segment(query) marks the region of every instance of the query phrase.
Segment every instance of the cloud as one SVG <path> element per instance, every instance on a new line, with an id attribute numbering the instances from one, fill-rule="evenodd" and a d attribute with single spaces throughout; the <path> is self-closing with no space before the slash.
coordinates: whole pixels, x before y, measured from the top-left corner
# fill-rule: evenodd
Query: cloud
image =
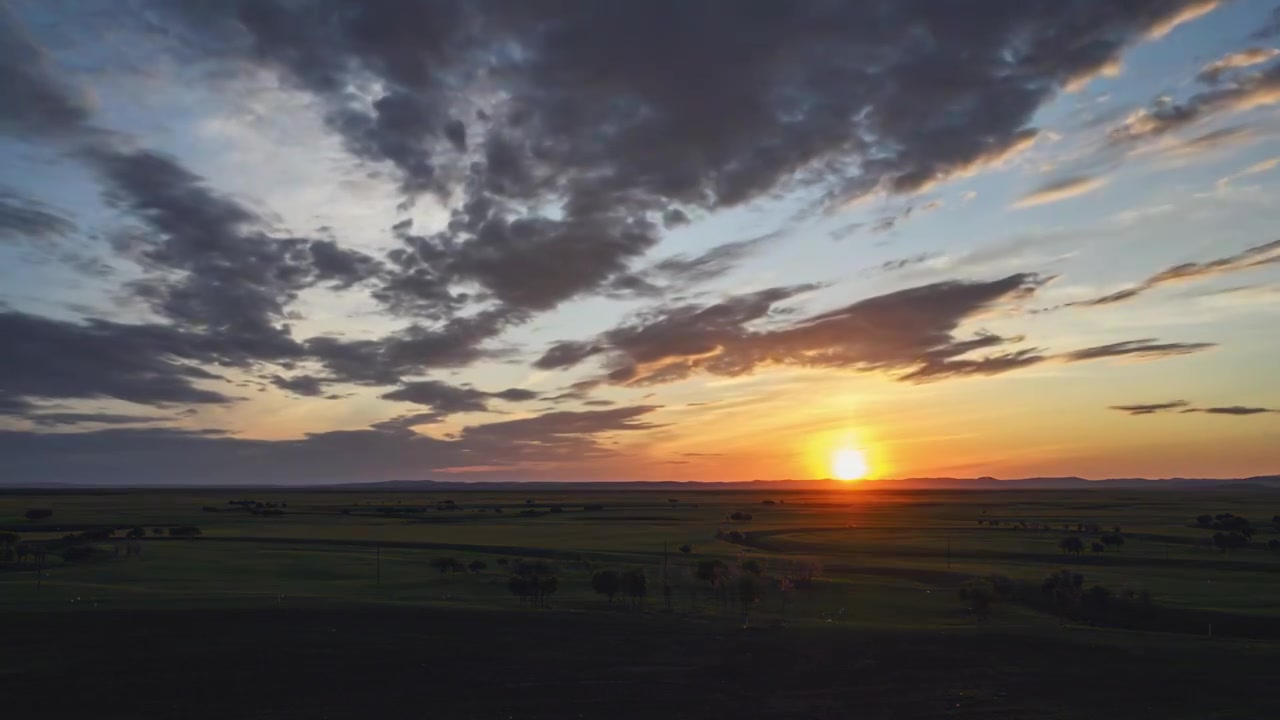
<path id="1" fill-rule="evenodd" d="M 1175 411 L 1181 414 L 1201 413 L 1205 414 L 1239 416 L 1247 416 L 1274 413 L 1280 413 L 1280 410 L 1261 407 L 1231 406 L 1202 408 L 1198 407 L 1189 407 L 1190 403 L 1183 400 L 1161 403 L 1111 406 L 1110 409 L 1126 412 L 1131 415 L 1147 415 Z"/>
<path id="2" fill-rule="evenodd" d="M 1198 81 L 1208 84 L 1214 84 L 1218 82 L 1223 74 L 1231 70 L 1248 67 L 1267 62 L 1280 54 L 1280 50 L 1272 48 L 1252 47 L 1231 53 L 1219 59 L 1204 66 L 1197 76 Z"/>
<path id="3" fill-rule="evenodd" d="M 1250 35 L 1250 39 L 1263 40 L 1280 36 L 1280 5 L 1272 10 L 1267 22 L 1256 31 Z"/>
<path id="4" fill-rule="evenodd" d="M 24 431 L 0 431 L 0 483 L 13 484 L 36 481 L 128 485 L 167 483 L 246 483 L 268 477 L 278 482 L 310 483 L 394 480 L 440 477 L 451 468 L 482 464 L 504 469 L 509 480 L 523 477 L 540 464 L 607 458 L 617 454 L 599 441 L 614 434 L 640 432 L 661 426 L 643 419 L 657 406 L 631 406 L 600 411 L 562 412 L 466 428 L 451 440 L 414 434 L 408 427 L 432 422 L 430 414 L 405 416 L 366 429 L 309 434 L 302 439 L 269 441 L 238 438 L 217 430 L 192 431 L 169 428 L 121 428 L 84 432 L 43 433 Z"/>
<path id="5" fill-rule="evenodd" d="M 311 375 L 301 375 L 289 377 L 285 377 L 278 375 L 273 375 L 268 379 L 274 386 L 300 396 L 313 397 L 319 397 L 325 395 L 325 378 L 318 377 Z"/>
<path id="6" fill-rule="evenodd" d="M 1220 415 L 1239 416 L 1247 416 L 1271 413 L 1280 413 L 1280 410 L 1258 407 L 1236 406 L 1227 406 L 1224 407 L 1194 408 L 1182 411 L 1186 413 L 1200 413 Z"/>
<path id="7" fill-rule="evenodd" d="M 231 4 L 156 4 L 153 17 L 183 48 L 234 74 L 248 63 L 272 70 L 319 101 L 329 126 L 358 159 L 394 169 L 407 196 L 429 193 L 461 199 L 446 228 L 429 236 L 406 234 L 383 296 L 391 306 L 448 316 L 457 309 L 457 287 L 474 283 L 503 305 L 544 312 L 577 295 L 615 289 L 633 262 L 657 244 L 661 230 L 700 212 L 739 206 L 794 188 L 816 186 L 832 205 L 876 192 L 909 193 L 1002 161 L 1035 141 L 1030 122 L 1039 107 L 1071 80 L 1112 67 L 1125 47 L 1203 12 L 1204 3 L 1190 0 L 1125 6 L 1013 5 L 974 24 L 970 10 L 938 3 L 902 8 L 885 2 L 780 5 L 756 12 L 708 13 L 700 3 L 665 6 L 640 3 L 602 14 L 595 2 L 457 4 L 331 0 L 320 7 L 265 0 L 236 11 Z M 947 41 L 922 42 L 922 30 Z"/>
<path id="8" fill-rule="evenodd" d="M 39 426 L 58 426 L 88 424 L 105 424 L 112 425 L 135 424 L 146 424 L 164 422 L 169 422 L 173 418 L 162 416 L 146 416 L 105 413 L 85 413 L 64 412 L 60 413 L 44 413 L 29 415 L 25 419 Z"/>
<path id="9" fill-rule="evenodd" d="M 1132 112 L 1116 127 L 1109 132 L 1108 145 L 1113 149 L 1153 140 L 1171 132 L 1219 115 L 1238 113 L 1280 102 L 1280 65 L 1274 65 L 1261 72 L 1235 77 L 1230 83 L 1216 84 L 1179 102 L 1167 97 L 1161 97 L 1149 107 Z"/>
<path id="10" fill-rule="evenodd" d="M 517 402 L 537 399 L 539 395 L 531 391 L 519 388 L 511 388 L 498 392 L 487 392 L 468 387 L 461 387 L 434 380 L 427 380 L 408 383 L 381 396 L 385 400 L 408 402 L 431 407 L 434 412 L 445 414 L 472 412 L 488 412 L 488 401 L 495 398 L 503 400 Z"/>
<path id="11" fill-rule="evenodd" d="M 747 374 L 763 364 L 900 371 L 913 381 L 950 374 L 989 374 L 1040 361 L 1025 352 L 1009 357 L 990 357 L 985 363 L 957 361 L 964 354 L 1021 340 L 985 333 L 968 340 L 953 335 L 960 324 L 1000 304 L 1027 296 L 1044 282 L 1034 275 L 1013 275 L 995 282 L 941 282 L 866 299 L 836 310 L 794 321 L 777 304 L 815 288 L 811 286 L 781 287 L 730 297 L 711 305 L 679 305 L 654 308 L 588 342 L 555 344 L 537 363 L 542 368 L 571 367 L 592 356 L 603 355 L 612 383 L 635 384 L 669 382 L 700 372 L 731 376 Z M 773 327 L 759 325 L 772 320 Z"/>
<path id="12" fill-rule="evenodd" d="M 11 399 L 31 399 L 112 398 L 146 405 L 228 403 L 233 399 L 221 393 L 200 387 L 195 383 L 220 379 L 197 365 L 234 361 L 235 351 L 207 338 L 158 325 L 129 325 L 100 320 L 73 323 L 14 312 L 0 312 L 0 337 L 4 338 L 5 351 L 0 352 L 0 377 L 4 378 L 4 395 Z"/>
<path id="13" fill-rule="evenodd" d="M 1060 179 L 1043 185 L 1024 196 L 1011 206 L 1019 209 L 1052 203 L 1086 194 L 1102 187 L 1108 182 L 1105 178 L 1077 176 Z"/>
<path id="14" fill-rule="evenodd" d="M 1216 347 L 1215 343 L 1198 342 L 1194 343 L 1161 343 L 1152 338 L 1120 342 L 1086 348 L 1066 353 L 1059 357 L 1068 362 L 1075 362 L 1116 357 L 1129 357 L 1145 359 L 1153 359 L 1191 354 Z"/>
<path id="15" fill-rule="evenodd" d="M 1253 164 L 1238 172 L 1223 178 L 1218 181 L 1217 186 L 1220 188 L 1226 188 L 1233 181 L 1246 176 L 1268 172 L 1280 166 L 1280 157 L 1276 157 Z"/>
<path id="16" fill-rule="evenodd" d="M 1152 24 L 1146 31 L 1147 38 L 1153 40 L 1162 38 L 1177 27 L 1207 14 L 1217 8 L 1220 4 L 1220 0 L 1198 0 L 1194 2 L 1183 4 L 1180 8 L 1173 12 L 1164 16 L 1158 21 Z"/>
<path id="17" fill-rule="evenodd" d="M 1145 415 L 1154 414 L 1166 411 L 1179 409 L 1187 407 L 1190 404 L 1184 400 L 1169 401 L 1171 402 L 1145 404 L 1123 405 L 1110 406 L 1110 409 L 1125 412 L 1131 415 Z"/>
<path id="18" fill-rule="evenodd" d="M 940 257 L 939 253 L 927 252 L 918 254 L 881 263 L 879 269 L 884 272 L 891 272 L 904 269 Z"/>
<path id="19" fill-rule="evenodd" d="M 1280 262 L 1280 239 L 1250 248 L 1236 254 L 1200 263 L 1186 263 L 1170 267 L 1153 275 L 1134 286 L 1090 300 L 1069 303 L 1068 306 L 1102 306 L 1130 300 L 1148 291 L 1163 285 L 1197 280 L 1218 275 L 1262 267 Z"/>
<path id="20" fill-rule="evenodd" d="M 6 3 L 0 3 L 0 96 L 6 99 L 0 107 L 0 132 L 28 139 L 57 136 L 81 131 L 90 116 L 90 104 L 88 98 L 64 84 L 53 72 L 47 54 L 33 42 Z"/>
<path id="21" fill-rule="evenodd" d="M 0 241 L 47 241 L 65 238 L 75 232 L 77 226 L 72 221 L 41 203 L 8 190 L 0 189 Z"/>

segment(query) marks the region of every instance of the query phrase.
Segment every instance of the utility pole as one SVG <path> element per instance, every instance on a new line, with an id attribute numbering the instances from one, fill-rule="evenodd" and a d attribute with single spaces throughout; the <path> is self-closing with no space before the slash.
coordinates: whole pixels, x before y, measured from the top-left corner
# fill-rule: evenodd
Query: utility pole
<path id="1" fill-rule="evenodd" d="M 380 549 L 380 543 L 374 547 L 376 547 L 376 582 L 380 587 L 381 572 Z"/>

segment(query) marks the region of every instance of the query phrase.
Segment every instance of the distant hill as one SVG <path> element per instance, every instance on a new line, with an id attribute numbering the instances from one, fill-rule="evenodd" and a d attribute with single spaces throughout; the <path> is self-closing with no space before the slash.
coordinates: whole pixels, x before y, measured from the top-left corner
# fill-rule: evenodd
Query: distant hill
<path id="1" fill-rule="evenodd" d="M 1242 478 L 1164 478 L 1160 479 L 1122 478 L 1093 480 L 1077 477 L 1044 477 L 1001 479 L 986 476 L 977 478 L 911 478 L 866 480 L 850 483 L 829 479 L 728 481 L 596 481 L 578 482 L 556 481 L 474 481 L 406 480 L 354 483 L 305 485 L 260 483 L 228 485 L 193 485 L 175 484 L 138 486 L 142 488 L 221 488 L 243 490 L 251 489 L 410 492 L 480 490 L 501 491 L 505 490 L 536 491 L 568 490 L 581 491 L 628 491 L 824 490 L 838 487 L 856 490 L 1056 490 L 1125 488 L 1163 490 L 1217 490 L 1251 488 L 1280 490 L 1280 474 Z M 0 487 L 0 492 L 45 491 L 103 491 L 126 489 L 130 486 L 59 483 L 34 483 L 11 487 Z"/>

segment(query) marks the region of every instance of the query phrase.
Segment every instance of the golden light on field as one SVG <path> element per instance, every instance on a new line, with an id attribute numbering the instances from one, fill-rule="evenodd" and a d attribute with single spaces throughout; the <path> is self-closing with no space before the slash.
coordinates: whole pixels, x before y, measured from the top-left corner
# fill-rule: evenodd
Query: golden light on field
<path id="1" fill-rule="evenodd" d="M 832 456 L 832 473 L 835 478 L 844 481 L 858 480 L 866 477 L 870 469 L 865 451 L 854 448 L 842 448 L 835 451 Z"/>

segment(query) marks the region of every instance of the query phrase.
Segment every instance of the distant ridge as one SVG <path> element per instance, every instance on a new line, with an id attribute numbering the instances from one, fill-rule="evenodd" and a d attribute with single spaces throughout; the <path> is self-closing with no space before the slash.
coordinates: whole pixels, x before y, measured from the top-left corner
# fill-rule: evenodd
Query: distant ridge
<path id="1" fill-rule="evenodd" d="M 987 476 L 976 478 L 911 478 L 866 480 L 848 483 L 830 479 L 726 481 L 498 481 L 406 480 L 328 484 L 276 484 L 268 483 L 222 484 L 105 485 L 50 482 L 0 487 L 0 492 L 41 491 L 102 491 L 132 489 L 181 489 L 204 488 L 245 490 L 250 489 L 400 492 L 433 491 L 571 490 L 580 491 L 666 490 L 673 491 L 776 490 L 825 490 L 837 487 L 853 490 L 1056 490 L 1105 488 L 1169 490 L 1216 490 L 1252 488 L 1280 490 L 1280 474 L 1240 478 L 1164 478 L 1160 479 L 1120 478 L 1093 480 L 1077 477 L 1041 477 L 1010 479 L 999 479 Z"/>

